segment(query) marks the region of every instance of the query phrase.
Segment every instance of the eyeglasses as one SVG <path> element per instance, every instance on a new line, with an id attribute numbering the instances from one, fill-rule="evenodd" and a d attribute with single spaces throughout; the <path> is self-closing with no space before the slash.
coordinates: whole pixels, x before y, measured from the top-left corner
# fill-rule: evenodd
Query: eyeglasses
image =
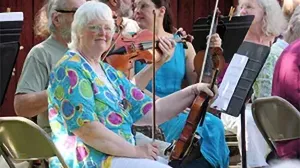
<path id="1" fill-rule="evenodd" d="M 57 12 L 64 13 L 75 13 L 77 9 L 73 10 L 66 10 L 60 9 L 56 9 Z"/>
<path id="2" fill-rule="evenodd" d="M 114 30 L 111 26 L 107 25 L 88 25 L 88 29 L 93 32 L 95 33 L 99 33 L 102 29 L 103 30 L 108 33 L 113 33 L 114 31 Z"/>

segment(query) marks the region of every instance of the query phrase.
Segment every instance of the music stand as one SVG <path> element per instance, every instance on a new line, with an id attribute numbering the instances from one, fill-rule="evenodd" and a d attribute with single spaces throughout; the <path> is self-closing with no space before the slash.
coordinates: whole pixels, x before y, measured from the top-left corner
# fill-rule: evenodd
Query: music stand
<path id="1" fill-rule="evenodd" d="M 248 61 L 238 81 L 237 85 L 234 90 L 233 94 L 228 104 L 227 109 L 221 111 L 221 112 L 237 117 L 241 115 L 241 129 L 242 149 L 242 167 L 245 168 L 247 167 L 246 151 L 245 134 L 245 106 L 247 101 L 251 96 L 251 92 L 252 86 L 256 79 L 266 60 L 268 56 L 270 51 L 270 47 L 244 41 L 246 42 L 242 43 L 237 52 L 237 54 L 243 55 L 248 57 Z M 226 73 L 224 77 L 226 78 Z"/>
<path id="2" fill-rule="evenodd" d="M 1 67 L 0 68 L 0 81 L 1 79 L 0 88 L 0 107 L 2 106 L 3 102 L 8 86 L 17 57 L 19 51 L 20 43 L 19 45 L 19 40 L 20 34 L 22 30 L 23 18 L 23 13 L 21 12 L 12 12 L 8 13 L 0 13 L 0 63 Z"/>
<path id="3" fill-rule="evenodd" d="M 218 22 L 217 32 L 222 40 L 222 47 L 224 51 L 224 56 L 226 64 L 227 63 L 229 63 L 234 54 L 234 52 L 235 54 L 242 43 L 246 34 L 247 34 L 248 30 L 251 25 L 254 18 L 253 14 L 248 16 L 233 16 L 230 21 L 230 17 L 223 17 L 219 18 L 219 24 Z M 210 17 L 200 18 L 198 19 L 194 22 L 192 34 L 194 38 L 193 42 L 192 42 L 196 52 L 203 50 L 205 50 L 207 41 L 206 37 L 208 36 L 210 28 L 211 22 L 212 17 L 208 16 Z"/>

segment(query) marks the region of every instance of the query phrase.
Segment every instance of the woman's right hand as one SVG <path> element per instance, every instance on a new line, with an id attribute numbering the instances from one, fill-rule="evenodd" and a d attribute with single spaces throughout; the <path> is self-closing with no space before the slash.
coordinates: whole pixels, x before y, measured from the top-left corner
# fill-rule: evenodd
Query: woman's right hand
<path id="1" fill-rule="evenodd" d="M 148 143 L 150 144 L 146 144 L 135 146 L 136 153 L 136 157 L 139 158 L 145 158 L 153 160 L 157 160 L 158 154 L 159 154 L 158 145 L 151 143 L 152 144 Z"/>
<path id="2" fill-rule="evenodd" d="M 219 35 L 220 34 L 214 33 L 216 34 L 212 34 L 210 43 L 210 47 L 216 48 L 220 47 L 220 49 L 222 44 L 222 40 Z M 207 37 L 208 39 L 208 36 Z"/>

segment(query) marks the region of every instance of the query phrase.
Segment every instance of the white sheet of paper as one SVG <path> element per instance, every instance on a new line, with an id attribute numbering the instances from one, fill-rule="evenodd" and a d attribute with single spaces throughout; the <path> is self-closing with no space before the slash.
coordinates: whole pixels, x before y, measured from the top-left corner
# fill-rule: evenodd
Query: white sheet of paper
<path id="1" fill-rule="evenodd" d="M 239 80 L 246 65 L 248 61 L 248 57 L 238 54 L 234 54 L 234 55 L 226 71 L 221 84 L 218 90 L 218 96 L 216 100 L 211 104 L 211 108 L 214 108 L 221 111 L 226 111 L 228 107 L 229 103 L 237 85 Z"/>
<path id="2" fill-rule="evenodd" d="M 4 13 L 0 13 L 0 22 L 9 21 L 23 21 L 24 17 L 23 16 L 23 12 L 8 12 Z"/>

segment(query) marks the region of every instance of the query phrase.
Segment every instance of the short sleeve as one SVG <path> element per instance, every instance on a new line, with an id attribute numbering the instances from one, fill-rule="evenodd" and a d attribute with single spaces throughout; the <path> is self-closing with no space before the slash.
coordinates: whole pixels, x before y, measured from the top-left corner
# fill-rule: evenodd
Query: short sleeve
<path id="1" fill-rule="evenodd" d="M 48 90 L 50 92 L 51 96 L 58 106 L 59 111 L 61 114 L 65 122 L 69 132 L 72 132 L 77 129 L 81 127 L 84 123 L 96 121 L 99 121 L 97 116 L 95 112 L 95 103 L 91 80 L 85 72 L 80 68 L 80 64 L 75 62 L 66 62 L 66 64 L 61 64 L 51 73 L 50 78 L 50 84 Z"/>
<path id="2" fill-rule="evenodd" d="M 134 123 L 139 120 L 145 115 L 152 109 L 152 98 L 145 94 L 136 86 L 129 81 L 122 72 L 119 71 L 117 72 L 120 77 L 122 85 L 119 86 L 122 91 L 123 95 L 129 102 L 131 106 L 130 111 L 131 112 L 129 112 L 132 118 Z"/>
<path id="3" fill-rule="evenodd" d="M 45 64 L 36 58 L 38 56 L 36 52 L 32 51 L 28 54 L 28 55 L 24 63 L 23 69 L 20 78 L 17 88 L 16 93 L 29 93 L 42 91 L 46 89 L 48 83 L 49 73 Z"/>

